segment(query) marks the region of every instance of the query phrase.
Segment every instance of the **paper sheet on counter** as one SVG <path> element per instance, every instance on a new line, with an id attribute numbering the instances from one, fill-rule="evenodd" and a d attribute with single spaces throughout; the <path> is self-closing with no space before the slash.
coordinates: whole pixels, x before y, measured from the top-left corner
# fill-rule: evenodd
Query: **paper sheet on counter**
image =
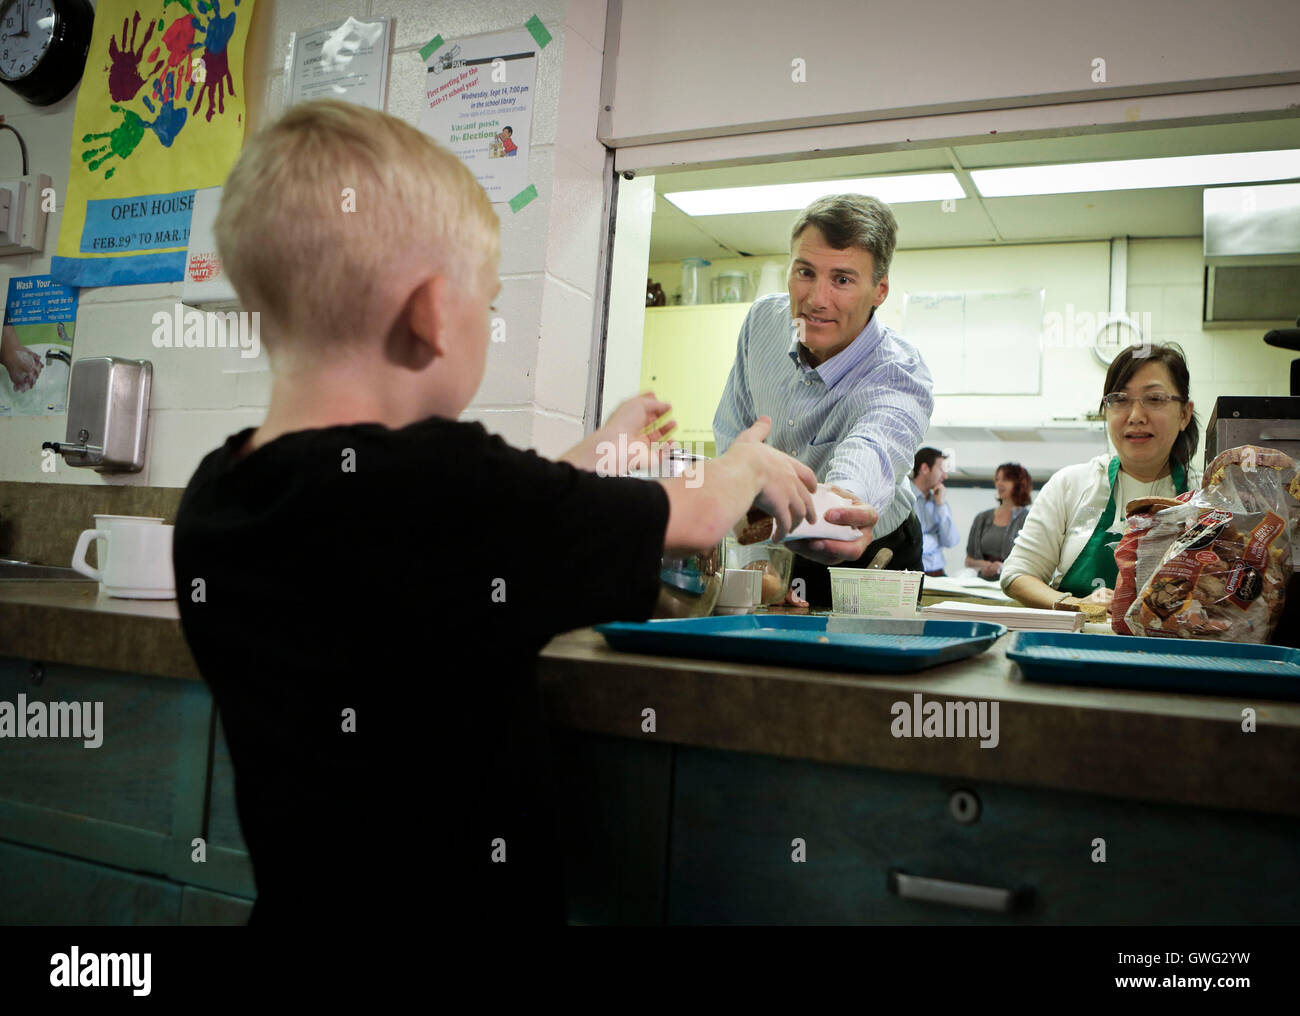
<path id="1" fill-rule="evenodd" d="M 1052 610 L 950 601 L 943 602 L 922 608 L 922 616 L 928 619 L 945 620 L 977 620 L 1003 624 L 1010 630 L 1038 630 L 1076 632 L 1083 630 L 1084 616 L 1081 612 Z"/>

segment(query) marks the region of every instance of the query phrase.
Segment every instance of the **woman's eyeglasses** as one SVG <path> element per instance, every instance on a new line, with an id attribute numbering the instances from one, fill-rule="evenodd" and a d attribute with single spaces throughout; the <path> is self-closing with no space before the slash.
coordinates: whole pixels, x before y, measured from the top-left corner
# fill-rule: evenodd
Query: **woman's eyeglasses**
<path id="1" fill-rule="evenodd" d="M 1136 397 L 1120 392 L 1108 394 L 1102 398 L 1102 402 L 1108 412 L 1117 412 L 1130 410 L 1134 402 L 1140 402 L 1143 408 L 1149 411 L 1159 411 L 1174 403 L 1184 403 L 1186 399 L 1163 392 L 1155 392 Z"/>

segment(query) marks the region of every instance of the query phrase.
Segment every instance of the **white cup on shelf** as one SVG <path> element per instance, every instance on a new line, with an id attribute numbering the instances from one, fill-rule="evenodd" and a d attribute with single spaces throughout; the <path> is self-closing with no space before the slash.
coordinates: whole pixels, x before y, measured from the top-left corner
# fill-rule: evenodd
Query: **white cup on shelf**
<path id="1" fill-rule="evenodd" d="M 70 566 L 81 574 L 98 581 L 102 592 L 109 596 L 139 599 L 171 599 L 175 597 L 172 551 L 173 526 L 163 524 L 161 518 L 95 515 L 96 528 L 81 531 Z M 92 540 L 96 541 L 99 567 L 92 567 L 85 559 Z"/>

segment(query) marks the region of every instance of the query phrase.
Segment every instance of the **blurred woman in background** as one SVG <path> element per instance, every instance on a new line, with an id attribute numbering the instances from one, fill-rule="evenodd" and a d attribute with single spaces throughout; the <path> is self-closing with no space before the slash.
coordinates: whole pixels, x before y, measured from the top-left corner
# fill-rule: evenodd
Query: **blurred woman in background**
<path id="1" fill-rule="evenodd" d="M 1005 561 L 1028 514 L 1030 499 L 1031 479 L 1026 469 L 1018 463 L 1008 462 L 999 466 L 995 472 L 995 487 L 998 506 L 980 513 L 975 517 L 970 530 L 965 565 L 975 569 L 982 578 L 993 580 L 1000 576 Z"/>

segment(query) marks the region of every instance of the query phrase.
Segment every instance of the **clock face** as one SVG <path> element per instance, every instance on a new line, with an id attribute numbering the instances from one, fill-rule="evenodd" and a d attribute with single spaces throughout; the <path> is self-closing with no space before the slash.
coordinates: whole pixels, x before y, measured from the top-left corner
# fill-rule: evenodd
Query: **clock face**
<path id="1" fill-rule="evenodd" d="M 33 71 L 44 55 L 53 36 L 55 19 L 52 0 L 0 0 L 0 79 L 13 81 L 21 79 Z"/>
<path id="2" fill-rule="evenodd" d="M 1102 365 L 1107 367 L 1125 347 L 1143 345 L 1144 339 L 1140 328 L 1135 320 L 1126 316 L 1116 316 L 1103 321 L 1093 338 L 1092 349 L 1094 355 Z"/>

